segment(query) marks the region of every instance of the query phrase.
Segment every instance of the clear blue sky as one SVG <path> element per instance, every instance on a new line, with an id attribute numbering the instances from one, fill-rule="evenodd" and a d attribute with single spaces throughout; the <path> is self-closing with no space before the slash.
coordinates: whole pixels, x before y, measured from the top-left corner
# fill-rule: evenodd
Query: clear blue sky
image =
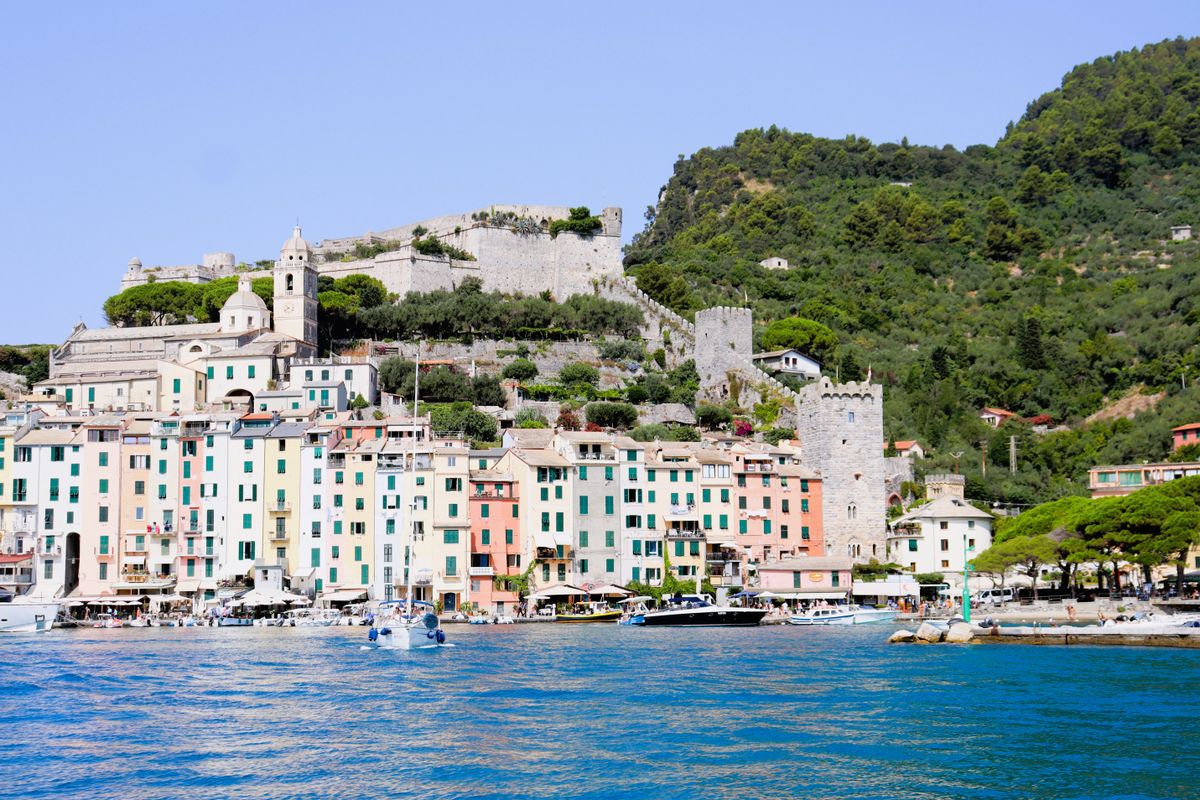
<path id="1" fill-rule="evenodd" d="M 245 261 L 274 257 L 298 216 L 309 240 L 348 235 L 501 202 L 625 207 L 626 238 L 637 230 L 678 155 L 730 142 L 739 130 L 772 124 L 837 138 L 853 132 L 876 140 L 959 146 L 997 141 L 1005 126 L 1076 63 L 1174 36 L 1200 34 L 1200 5 L 1192 2 L 948 4 L 749 2 L 557 2 L 550 3 L 275 3 L 6 3 L 0 6 L 0 109 L 0 249 L 5 279 L 0 343 L 60 342 L 76 320 L 102 325 L 101 302 L 115 291 L 128 259 L 137 254 L 146 265 L 197 263 L 204 252 L 229 250 Z"/>

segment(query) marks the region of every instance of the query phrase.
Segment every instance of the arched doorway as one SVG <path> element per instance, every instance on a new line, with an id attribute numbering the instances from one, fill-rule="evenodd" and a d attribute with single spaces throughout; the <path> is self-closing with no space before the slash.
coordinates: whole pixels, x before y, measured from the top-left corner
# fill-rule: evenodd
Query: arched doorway
<path id="1" fill-rule="evenodd" d="M 233 389 L 228 392 L 225 397 L 225 402 L 234 407 L 245 406 L 247 411 L 254 411 L 254 396 L 249 390 L 243 389 Z"/>
<path id="2" fill-rule="evenodd" d="M 64 595 L 70 594 L 78 587 L 79 581 L 80 547 L 80 535 L 76 533 L 69 533 L 66 537 L 66 543 L 64 553 Z"/>

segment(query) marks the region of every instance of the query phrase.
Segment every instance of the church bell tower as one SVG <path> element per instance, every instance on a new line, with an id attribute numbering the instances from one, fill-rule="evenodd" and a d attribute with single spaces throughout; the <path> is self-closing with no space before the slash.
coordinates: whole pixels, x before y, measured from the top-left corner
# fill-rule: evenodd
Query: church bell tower
<path id="1" fill-rule="evenodd" d="M 301 228 L 296 226 L 292 236 L 282 247 L 274 272 L 274 327 L 276 332 L 285 334 L 316 348 L 318 336 L 317 329 L 318 303 L 317 298 L 317 273 L 311 262 L 312 252 L 308 244 L 301 236 Z"/>

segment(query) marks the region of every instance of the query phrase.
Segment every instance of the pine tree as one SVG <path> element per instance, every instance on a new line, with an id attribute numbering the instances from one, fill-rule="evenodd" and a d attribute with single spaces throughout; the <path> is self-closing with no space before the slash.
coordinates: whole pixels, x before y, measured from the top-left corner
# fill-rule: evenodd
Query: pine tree
<path id="1" fill-rule="evenodd" d="M 1040 321 L 1034 317 L 1028 317 L 1018 323 L 1017 357 L 1021 365 L 1027 369 L 1036 370 L 1045 369 L 1046 363 L 1041 338 Z"/>

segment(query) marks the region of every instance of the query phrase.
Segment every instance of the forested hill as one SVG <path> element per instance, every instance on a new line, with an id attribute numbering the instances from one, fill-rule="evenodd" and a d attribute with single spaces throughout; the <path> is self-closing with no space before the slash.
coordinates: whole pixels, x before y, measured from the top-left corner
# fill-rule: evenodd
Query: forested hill
<path id="1" fill-rule="evenodd" d="M 928 147 L 907 142 L 879 144 L 854 136 L 835 141 L 774 128 L 744 131 L 731 146 L 707 148 L 677 162 L 644 231 L 627 247 L 626 266 L 646 292 L 683 314 L 717 303 L 754 307 L 761 344 L 794 343 L 824 359 L 828 372 L 852 378 L 868 365 L 886 386 L 885 429 L 896 439 L 917 438 L 937 452 L 932 466 L 942 468 L 960 451 L 974 496 L 1025 502 L 1082 491 L 1088 464 L 1166 457 L 1171 426 L 1200 418 L 1200 394 L 1189 387 L 1200 378 L 1195 346 L 1200 324 L 1200 263 L 1196 242 L 1171 242 L 1171 225 L 1200 223 L 1200 39 L 1176 39 L 1097 60 L 1070 71 L 1059 88 L 1037 99 L 994 146 Z M 989 435 L 976 418 L 981 406 L 1001 406 L 1028 417 L 1046 413 L 1073 430 L 1038 438 L 1022 426 L 991 434 L 988 482 L 979 481 L 979 441 Z M 1167 392 L 1155 411 L 1130 421 L 1081 424 L 1086 416 L 1130 392 Z M 1020 435 L 1017 476 L 1007 475 L 1008 435 Z M 771 255 L 788 259 L 791 269 L 773 272 L 757 264 Z"/>

